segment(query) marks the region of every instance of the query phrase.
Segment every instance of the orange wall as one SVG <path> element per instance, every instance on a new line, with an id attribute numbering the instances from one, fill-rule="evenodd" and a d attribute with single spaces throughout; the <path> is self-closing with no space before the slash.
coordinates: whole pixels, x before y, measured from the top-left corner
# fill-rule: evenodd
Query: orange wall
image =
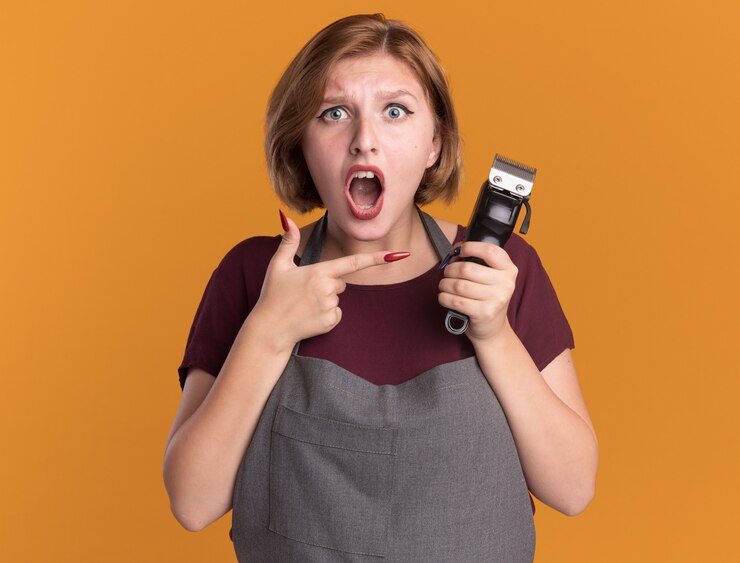
<path id="1" fill-rule="evenodd" d="M 233 561 L 226 518 L 197 535 L 183 531 L 170 514 L 160 474 L 164 444 L 180 395 L 176 374 L 193 314 L 211 272 L 228 248 L 250 235 L 279 233 L 278 205 L 269 188 L 260 149 L 266 97 L 292 55 L 318 28 L 350 12 L 379 11 L 415 25 L 439 55 L 451 79 L 465 143 L 466 187 L 452 207 L 432 206 L 431 212 L 464 223 L 495 151 L 538 167 L 530 241 L 539 249 L 576 334 L 576 363 L 601 443 L 602 457 L 597 495 L 585 514 L 571 520 L 539 504 L 537 562 L 725 561 L 738 551 L 734 539 L 740 467 L 738 449 L 738 248 L 740 211 L 738 141 L 739 59 L 737 2 L 640 1 L 478 2 L 272 2 L 252 7 L 246 2 L 141 1 L 69 2 L 6 2 L 0 12 L 0 316 L 3 368 L 0 419 L 0 545 L 6 561 Z"/>

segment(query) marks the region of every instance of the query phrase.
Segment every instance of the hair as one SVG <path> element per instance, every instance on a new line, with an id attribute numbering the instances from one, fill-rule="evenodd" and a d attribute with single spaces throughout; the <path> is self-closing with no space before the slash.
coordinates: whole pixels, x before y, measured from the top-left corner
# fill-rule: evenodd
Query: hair
<path id="1" fill-rule="evenodd" d="M 308 170 L 301 146 L 303 133 L 321 104 L 330 72 L 336 62 L 343 59 L 381 54 L 387 54 L 407 64 L 415 74 L 424 90 L 435 117 L 435 131 L 441 141 L 441 151 L 435 163 L 425 171 L 415 196 L 415 204 L 423 205 L 442 197 L 448 204 L 456 197 L 462 176 L 461 146 L 456 117 L 445 75 L 437 58 L 417 32 L 401 22 L 384 18 L 383 14 L 349 16 L 336 21 L 320 31 L 305 45 L 291 62 L 274 89 L 268 102 L 265 137 L 265 153 L 271 182 L 279 198 L 292 208 L 302 213 L 324 206 Z"/>

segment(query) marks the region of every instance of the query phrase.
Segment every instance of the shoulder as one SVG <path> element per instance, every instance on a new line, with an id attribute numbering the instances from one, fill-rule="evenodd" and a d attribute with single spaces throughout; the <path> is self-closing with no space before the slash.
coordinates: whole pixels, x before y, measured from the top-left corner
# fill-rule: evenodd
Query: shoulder
<path id="1" fill-rule="evenodd" d="M 232 269 L 245 266 L 251 262 L 260 263 L 266 257 L 268 262 L 276 250 L 281 240 L 280 235 L 274 236 L 256 236 L 245 239 L 233 246 L 224 256 L 218 266 L 219 269 Z"/>
<path id="2" fill-rule="evenodd" d="M 504 246 L 504 249 L 514 263 L 520 270 L 530 268 L 539 264 L 539 259 L 537 253 L 532 245 L 528 243 L 525 239 L 516 233 L 512 233 L 509 239 Z"/>
<path id="3" fill-rule="evenodd" d="M 517 285 L 523 289 L 529 287 L 539 287 L 538 291 L 545 287 L 549 291 L 552 285 L 547 272 L 536 249 L 520 235 L 513 233 L 510 238 L 504 246 L 504 249 L 518 269 L 517 280 Z"/>
<path id="4" fill-rule="evenodd" d="M 211 300 L 215 300 L 222 304 L 221 309 L 237 310 L 246 312 L 251 309 L 259 296 L 268 265 L 280 242 L 280 236 L 255 236 L 241 241 L 228 250 L 213 271 L 206 290 Z"/>
<path id="5" fill-rule="evenodd" d="M 254 236 L 241 241 L 232 247 L 225 255 L 218 266 L 218 269 L 231 272 L 237 270 L 260 270 L 264 272 L 282 240 L 282 235 L 272 236 Z M 298 250 L 297 256 L 301 255 L 316 223 L 312 222 L 300 228 L 301 240 Z"/>
<path id="6" fill-rule="evenodd" d="M 280 236 L 256 236 L 245 239 L 234 245 L 221 259 L 213 273 L 213 279 L 223 286 L 241 286 L 245 285 L 249 288 L 255 286 L 260 287 L 269 262 L 274 254 L 281 240 Z"/>

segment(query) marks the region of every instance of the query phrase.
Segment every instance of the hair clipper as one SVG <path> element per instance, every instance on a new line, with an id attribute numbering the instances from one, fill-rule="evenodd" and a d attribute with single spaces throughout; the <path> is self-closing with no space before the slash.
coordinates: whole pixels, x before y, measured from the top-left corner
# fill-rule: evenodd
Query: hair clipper
<path id="1" fill-rule="evenodd" d="M 469 223 L 465 240 L 487 242 L 502 247 L 508 240 L 515 227 L 522 205 L 526 208 L 526 213 L 519 232 L 523 234 L 528 231 L 531 215 L 529 200 L 536 173 L 536 169 L 514 161 L 496 153 L 488 178 L 482 185 Z M 456 335 L 464 333 L 468 326 L 468 317 L 456 311 L 450 310 L 447 314 L 445 324 L 448 331 Z M 463 259 L 486 265 L 482 260 L 472 257 Z M 453 320 L 460 321 L 459 326 L 453 326 Z M 441 266 L 446 266 L 447 260 Z"/>

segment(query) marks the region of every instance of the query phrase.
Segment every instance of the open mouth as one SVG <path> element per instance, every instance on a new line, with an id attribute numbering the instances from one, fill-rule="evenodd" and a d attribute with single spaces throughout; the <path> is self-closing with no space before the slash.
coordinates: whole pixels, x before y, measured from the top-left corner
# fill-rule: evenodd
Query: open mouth
<path id="1" fill-rule="evenodd" d="M 348 173 L 345 193 L 352 213 L 357 219 L 371 219 L 377 216 L 382 209 L 383 191 L 384 184 L 382 172 L 375 167 L 354 165 Z"/>

